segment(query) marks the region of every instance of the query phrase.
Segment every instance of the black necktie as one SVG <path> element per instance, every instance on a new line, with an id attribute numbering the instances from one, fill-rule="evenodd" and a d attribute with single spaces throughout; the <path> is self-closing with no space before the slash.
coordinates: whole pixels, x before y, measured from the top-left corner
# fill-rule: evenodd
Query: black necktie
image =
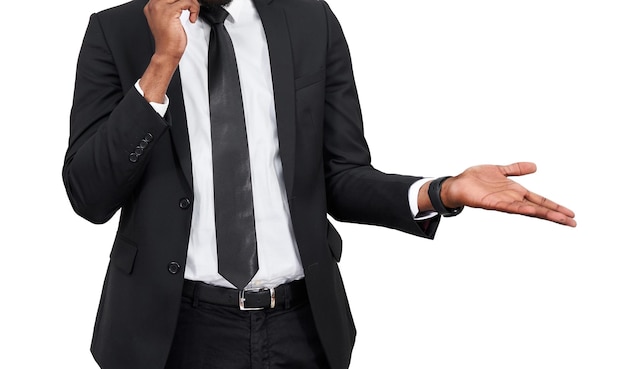
<path id="1" fill-rule="evenodd" d="M 201 8 L 200 16 L 211 25 L 208 58 L 208 77 L 212 143 L 215 202 L 215 216 L 218 260 L 218 272 L 228 281 L 241 290 L 249 283 L 258 270 L 258 264 L 249 154 L 240 84 L 235 55 L 231 39 L 223 23 L 228 15 L 227 11 L 220 6 Z"/>

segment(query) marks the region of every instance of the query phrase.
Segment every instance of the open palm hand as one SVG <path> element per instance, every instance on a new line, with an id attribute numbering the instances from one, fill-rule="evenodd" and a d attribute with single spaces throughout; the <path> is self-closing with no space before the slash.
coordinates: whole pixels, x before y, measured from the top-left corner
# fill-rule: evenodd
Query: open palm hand
<path id="1" fill-rule="evenodd" d="M 570 226 L 575 227 L 574 212 L 544 197 L 530 191 L 508 177 L 530 174 L 536 172 L 536 164 L 527 162 L 519 162 L 507 166 L 491 165 L 472 166 L 459 175 L 443 183 L 442 199 L 447 206 L 454 207 L 463 205 L 471 207 L 525 215 L 539 218 Z"/>

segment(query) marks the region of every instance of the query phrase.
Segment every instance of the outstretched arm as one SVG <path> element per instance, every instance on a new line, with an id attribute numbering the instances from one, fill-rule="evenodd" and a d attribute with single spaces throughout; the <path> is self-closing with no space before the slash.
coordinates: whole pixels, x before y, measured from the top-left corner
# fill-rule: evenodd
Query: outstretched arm
<path id="1" fill-rule="evenodd" d="M 508 177 L 515 176 L 520 176 L 536 172 L 536 164 L 527 162 L 519 162 L 507 166 L 492 165 L 483 165 L 471 167 L 460 174 L 443 182 L 440 193 L 443 204 L 449 208 L 454 208 L 466 206 L 529 216 L 544 219 L 565 225 L 575 227 L 574 212 L 542 196 L 532 192 Z M 418 197 L 418 203 L 420 211 L 425 211 L 433 209 L 428 193 L 428 182 L 420 190 Z"/>

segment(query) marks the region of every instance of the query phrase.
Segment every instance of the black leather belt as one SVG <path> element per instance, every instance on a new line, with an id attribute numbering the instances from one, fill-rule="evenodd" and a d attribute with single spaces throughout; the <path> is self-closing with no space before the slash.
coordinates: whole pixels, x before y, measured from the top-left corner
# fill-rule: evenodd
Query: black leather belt
<path id="1" fill-rule="evenodd" d="M 239 290 L 214 286 L 198 281 L 185 280 L 183 287 L 183 296 L 191 299 L 195 302 L 199 301 L 219 305 L 231 307 L 237 307 L 241 310 L 257 310 L 279 308 L 287 308 L 300 303 L 306 301 L 307 297 L 306 287 L 304 280 L 299 280 L 284 284 L 277 287 L 268 289 L 239 291 Z"/>

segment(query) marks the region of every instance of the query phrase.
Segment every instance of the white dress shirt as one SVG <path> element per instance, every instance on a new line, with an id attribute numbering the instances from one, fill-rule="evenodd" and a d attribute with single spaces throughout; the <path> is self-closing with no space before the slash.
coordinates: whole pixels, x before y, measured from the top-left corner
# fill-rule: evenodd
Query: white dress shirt
<path id="1" fill-rule="evenodd" d="M 259 269 L 246 289 L 251 289 L 275 287 L 283 283 L 305 277 L 292 227 L 283 177 L 282 163 L 280 159 L 273 89 L 269 55 L 264 29 L 259 16 L 251 0 L 233 0 L 226 8 L 229 14 L 224 24 L 231 38 L 235 52 L 240 79 L 246 127 L 251 161 L 251 173 L 257 238 Z M 195 23 L 189 22 L 189 11 L 184 11 L 180 19 L 187 35 L 188 43 L 179 65 L 190 143 L 193 173 L 194 201 L 191 230 L 184 278 L 224 287 L 235 288 L 218 273 L 215 227 L 211 137 L 208 86 L 208 46 L 211 27 L 200 19 Z M 425 179 L 414 184 L 408 195 L 411 208 L 416 215 L 420 212 L 417 206 L 417 192 Z M 167 98 L 164 104 L 150 103 L 163 117 L 170 102 Z M 136 88 L 143 94 L 137 82 Z M 435 215 L 429 213 L 426 218 Z"/>

